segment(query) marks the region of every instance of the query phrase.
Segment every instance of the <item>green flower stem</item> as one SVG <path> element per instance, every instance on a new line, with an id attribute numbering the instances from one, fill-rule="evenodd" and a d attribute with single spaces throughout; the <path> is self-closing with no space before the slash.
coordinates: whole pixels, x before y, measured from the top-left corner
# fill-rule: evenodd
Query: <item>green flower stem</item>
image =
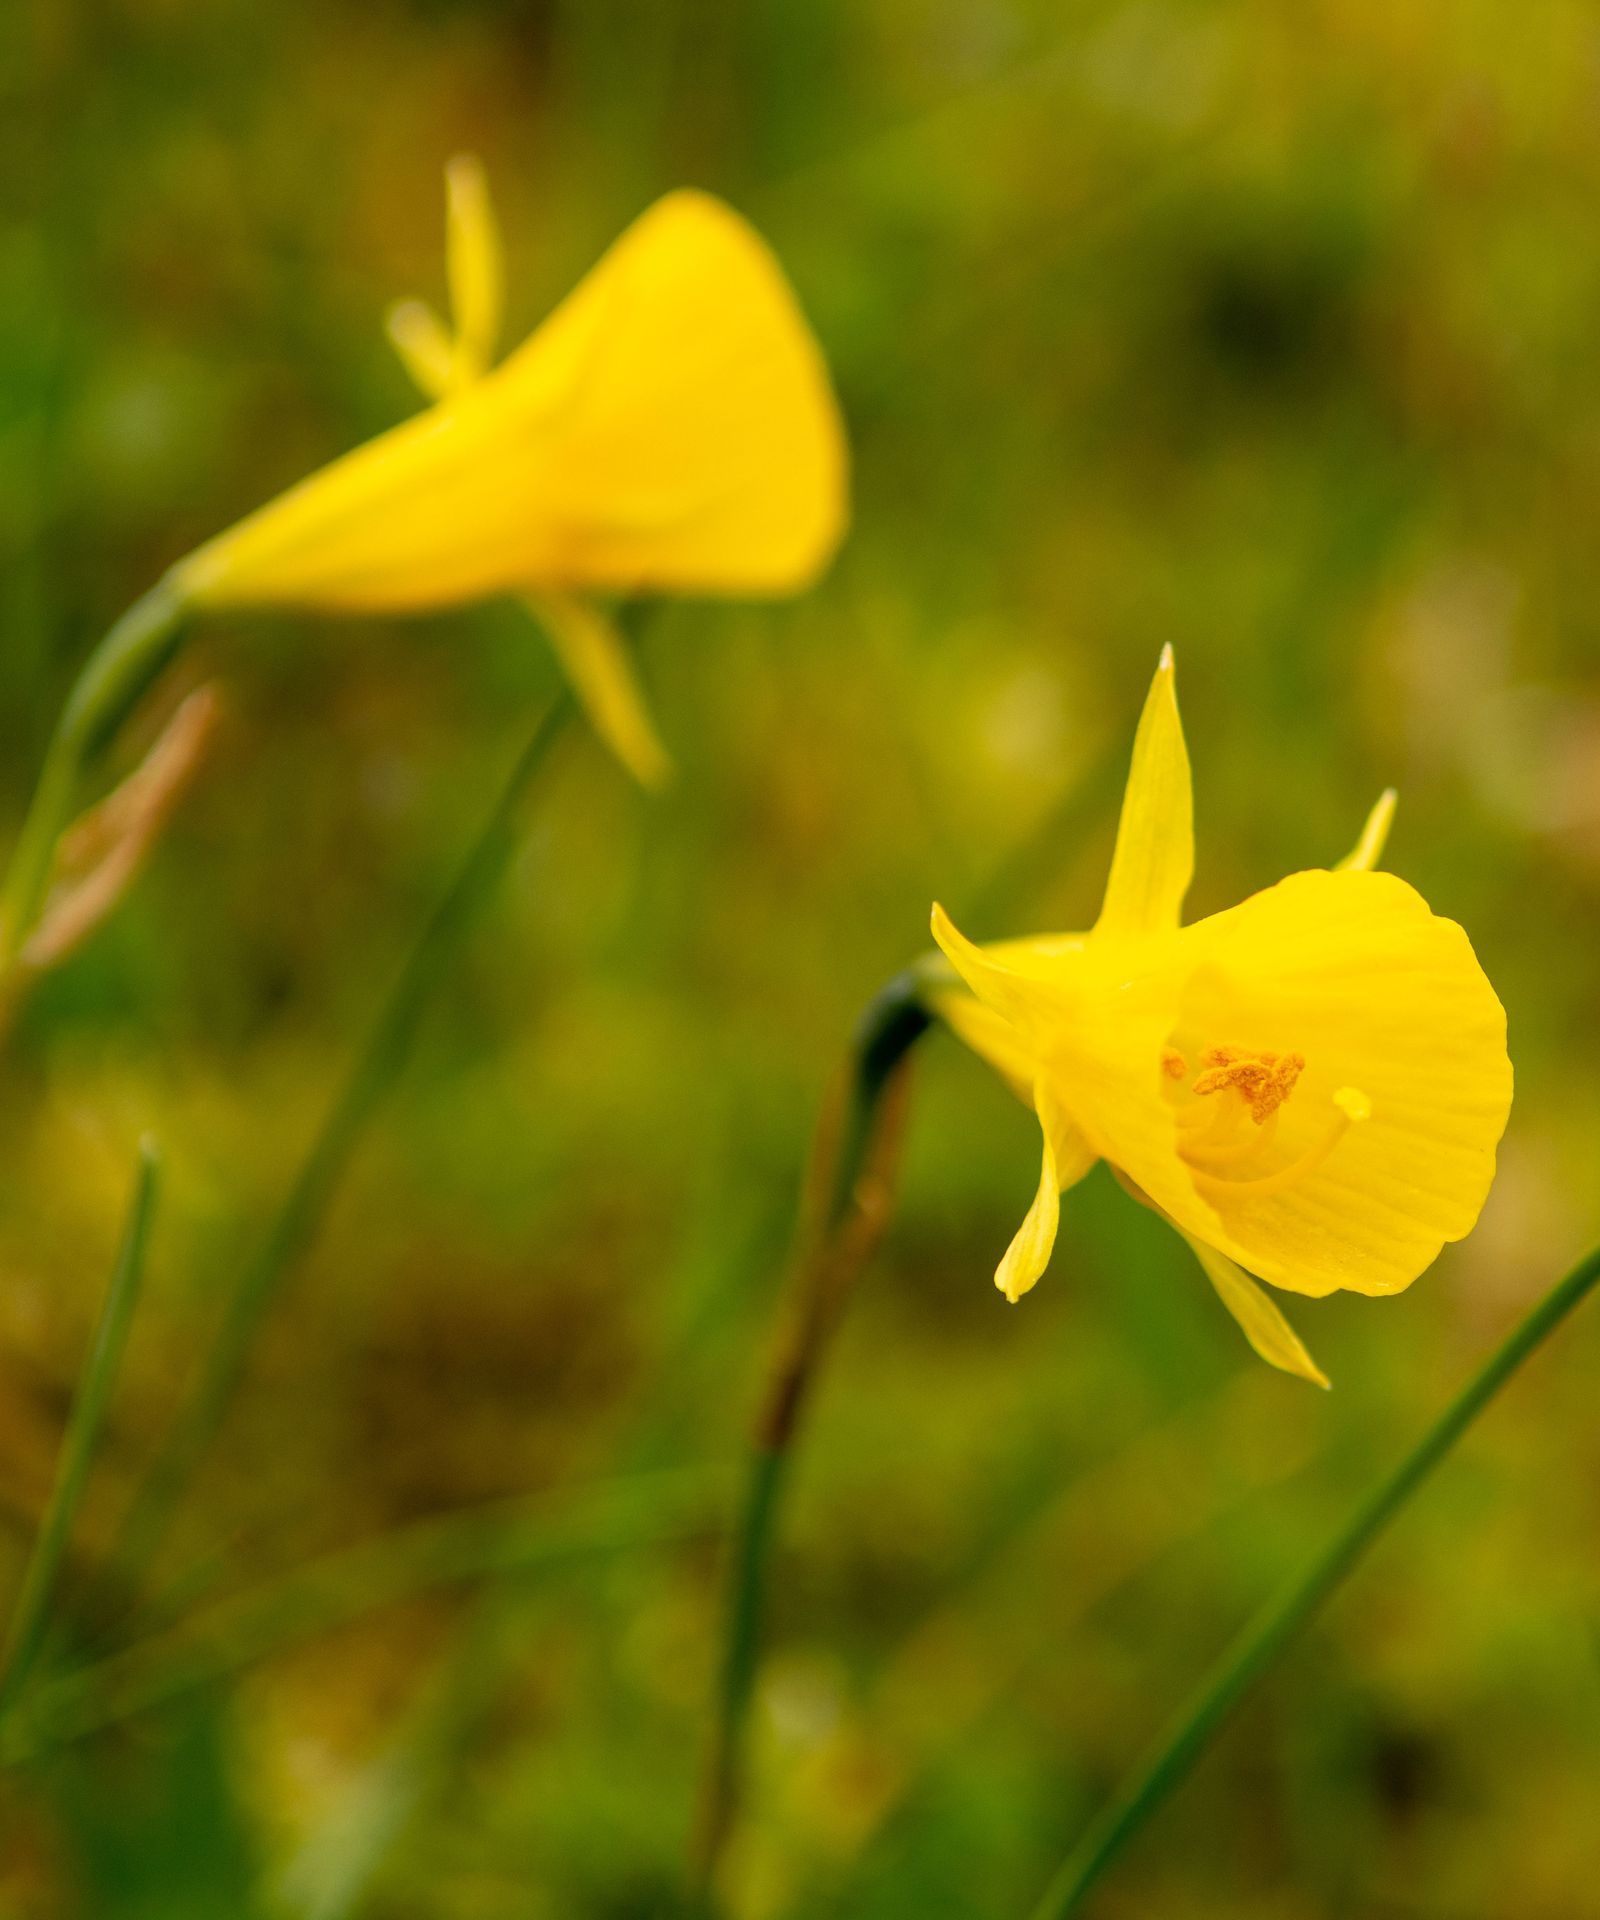
<path id="1" fill-rule="evenodd" d="M 1538 1303 L 1455 1398 L 1407 1457 L 1375 1488 L 1295 1582 L 1259 1614 L 1224 1655 L 1127 1787 L 1094 1819 L 1032 1913 L 1032 1920 L 1067 1920 L 1128 1841 L 1184 1780 L 1224 1721 L 1272 1661 L 1319 1610 L 1511 1376 L 1600 1281 L 1600 1251 L 1590 1253 Z"/>
<path id="2" fill-rule="evenodd" d="M 0 892 L 0 975 L 8 974 L 18 960 L 48 891 L 57 844 L 71 817 L 85 771 L 178 648 L 185 603 L 168 576 L 142 598 L 112 628 L 84 666 L 63 708 Z"/>
<path id="3" fill-rule="evenodd" d="M 919 998 L 923 977 L 914 969 L 889 984 L 870 1005 L 857 1031 L 842 1112 L 825 1118 L 813 1160 L 813 1219 L 798 1269 L 795 1321 L 768 1374 L 729 1564 L 721 1675 L 693 1860 L 698 1895 L 706 1901 L 739 1805 L 746 1734 L 758 1660 L 768 1566 L 799 1419 L 827 1345 L 854 1284 L 886 1224 L 909 1052 L 933 1019 Z"/>
<path id="4" fill-rule="evenodd" d="M 692 1855 L 695 1894 L 703 1907 L 711 1902 L 713 1881 L 738 1809 L 743 1774 L 745 1735 L 759 1655 L 765 1583 L 793 1449 L 795 1427 L 838 1317 L 882 1226 L 882 1181 L 862 1180 L 873 1156 L 896 1132 L 890 1096 L 902 1085 L 907 1055 L 934 1018 L 921 999 L 928 986 L 954 983 L 943 958 L 931 954 L 889 984 L 870 1005 L 857 1031 L 843 1123 L 831 1129 L 825 1119 L 813 1161 L 813 1185 L 827 1188 L 815 1201 L 810 1250 L 800 1259 L 796 1328 L 770 1371 L 730 1557 L 721 1671 L 707 1768 Z M 1104 754 L 1084 778 L 1075 781 L 981 894 L 971 916 L 975 923 L 1004 919 L 1013 900 L 1118 788 L 1122 769 L 1121 751 Z"/>
<path id="5" fill-rule="evenodd" d="M 719 1468 L 643 1474 L 537 1497 L 495 1502 L 419 1522 L 318 1559 L 254 1588 L 218 1601 L 179 1624 L 95 1663 L 37 1684 L 0 1735 L 0 1764 L 16 1765 L 152 1709 L 375 1611 L 444 1587 L 543 1570 L 572 1561 L 711 1533 L 715 1507 L 730 1485 L 726 1471 Z"/>
<path id="6" fill-rule="evenodd" d="M 158 1160 L 152 1145 L 141 1145 L 134 1193 L 118 1256 L 71 1409 L 53 1489 L 24 1577 L 0 1658 L 0 1722 L 8 1715 L 31 1669 L 44 1637 L 50 1605 L 118 1371 L 140 1287 L 157 1183 Z"/>
<path id="7" fill-rule="evenodd" d="M 382 1099 L 401 1072 L 422 1019 L 478 914 L 488 900 L 516 848 L 518 809 L 573 710 L 569 695 L 557 694 L 527 741 L 453 880 L 411 949 L 366 1041 L 331 1106 L 254 1261 L 245 1268 L 225 1308 L 199 1378 L 141 1488 L 116 1557 L 117 1571 L 129 1582 L 142 1575 L 224 1419 L 241 1376 L 256 1329 L 289 1274 L 314 1240 L 347 1167 Z"/>

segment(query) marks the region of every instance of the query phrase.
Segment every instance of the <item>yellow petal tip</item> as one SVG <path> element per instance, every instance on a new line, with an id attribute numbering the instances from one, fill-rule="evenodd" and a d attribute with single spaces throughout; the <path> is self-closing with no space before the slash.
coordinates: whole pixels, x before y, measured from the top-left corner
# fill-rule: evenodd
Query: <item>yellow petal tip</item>
<path id="1" fill-rule="evenodd" d="M 1018 1304 L 1023 1294 L 1029 1291 L 1035 1283 L 1035 1279 L 1025 1279 L 1014 1273 L 1007 1273 L 1007 1262 L 1003 1261 L 995 1276 L 995 1285 L 1010 1305 Z"/>
<path id="2" fill-rule="evenodd" d="M 930 927 L 935 943 L 956 968 L 961 972 L 963 957 L 972 951 L 971 945 L 955 925 L 941 903 L 935 902 L 930 915 Z"/>
<path id="3" fill-rule="evenodd" d="M 1174 657 L 1170 644 L 1164 646 L 1140 716 L 1105 897 L 1095 932 L 1107 938 L 1137 937 L 1176 931 L 1193 867 L 1193 827 L 1190 770 L 1176 695 Z"/>
<path id="4" fill-rule="evenodd" d="M 1382 857 L 1392 825 L 1398 798 L 1397 789 L 1388 786 L 1380 795 L 1370 812 L 1355 847 L 1338 865 L 1338 870 L 1371 871 L 1376 870 Z"/>
<path id="5" fill-rule="evenodd" d="M 641 787 L 654 794 L 661 794 L 673 785 L 677 772 L 675 762 L 657 743 L 649 749 L 639 745 L 624 763 Z"/>
<path id="6" fill-rule="evenodd" d="M 656 730 L 623 637 L 594 606 L 573 596 L 555 593 L 528 594 L 527 603 L 548 634 L 569 681 L 600 737 L 632 776 L 648 791 L 660 792 L 672 779 L 675 767 Z"/>

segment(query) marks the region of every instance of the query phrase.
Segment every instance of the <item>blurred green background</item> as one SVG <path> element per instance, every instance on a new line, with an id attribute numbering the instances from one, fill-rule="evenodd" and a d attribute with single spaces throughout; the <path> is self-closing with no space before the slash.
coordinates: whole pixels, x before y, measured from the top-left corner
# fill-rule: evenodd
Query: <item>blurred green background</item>
<path id="1" fill-rule="evenodd" d="M 530 327 L 651 196 L 686 181 L 724 193 L 774 241 L 834 365 L 857 456 L 855 530 L 826 584 L 792 606 L 642 606 L 631 618 L 680 781 L 652 804 L 575 728 L 529 808 L 522 848 L 312 1253 L 264 1327 L 245 1390 L 160 1563 L 208 1645 L 227 1603 L 321 1555 L 481 1501 L 535 1494 L 581 1522 L 597 1481 L 686 1468 L 659 1497 L 626 1481 L 613 1544 L 495 1584 L 376 1607 L 3 1778 L 0 1914 L 26 1920 L 369 1914 L 376 1920 L 659 1915 L 677 1899 L 716 1650 L 720 1532 L 769 1343 L 807 1139 L 857 1010 L 925 941 L 935 895 L 977 936 L 1082 924 L 1096 903 L 1131 726 L 1161 643 L 1174 643 L 1198 789 L 1197 914 L 1347 849 L 1380 786 L 1402 790 L 1389 863 L 1467 927 L 1508 1008 L 1520 1091 L 1481 1228 L 1402 1298 L 1287 1303 L 1336 1388 L 1325 1397 L 1256 1363 L 1183 1248 L 1098 1173 L 1071 1197 L 1052 1271 L 1015 1311 L 989 1278 L 1036 1182 L 1036 1127 L 983 1068 L 940 1035 L 921 1049 L 898 1218 L 852 1309 L 808 1428 L 782 1544 L 748 1819 L 730 1864 L 740 1917 L 1022 1914 L 1077 1829 L 1244 1615 L 1321 1537 L 1562 1265 L 1597 1236 L 1600 810 L 1600 16 L 1591 4 L 1365 0 L 753 0 L 483 0 L 6 0 L 0 26 L 0 812 L 17 821 L 69 679 L 109 620 L 197 540 L 415 405 L 379 325 L 395 294 L 441 292 L 443 161 L 481 153 L 507 230 L 513 329 Z M 81 1599 L 213 1323 L 404 953 L 556 679 L 546 645 L 512 604 L 419 622 L 209 622 L 141 727 L 203 677 L 225 690 L 222 740 L 127 906 L 22 1009 L 0 1083 L 0 1593 L 13 1587 L 35 1527 L 144 1128 L 170 1162 L 147 1295 L 70 1571 Z M 1569 1920 L 1600 1913 L 1600 1461 L 1593 1310 L 1529 1368 L 1095 1896 L 1098 1915 Z M 346 1886 L 366 1810 L 395 1829 L 374 1877 Z M 973 921 L 997 874 L 1010 888 L 1004 920 Z"/>

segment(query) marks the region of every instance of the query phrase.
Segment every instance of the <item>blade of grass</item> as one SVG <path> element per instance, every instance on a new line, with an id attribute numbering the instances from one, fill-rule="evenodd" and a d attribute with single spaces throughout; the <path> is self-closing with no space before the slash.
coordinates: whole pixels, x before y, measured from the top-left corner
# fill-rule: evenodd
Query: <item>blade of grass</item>
<path id="1" fill-rule="evenodd" d="M 713 1503 L 725 1493 L 729 1476 L 719 1469 L 644 1474 L 531 1500 L 504 1501 L 430 1519 L 332 1554 L 206 1608 L 193 1618 L 103 1660 L 36 1687 L 0 1741 L 0 1763 L 16 1764 L 155 1708 L 317 1636 L 433 1590 L 701 1534 L 711 1526 Z"/>
<path id="2" fill-rule="evenodd" d="M 0 1660 L 0 1722 L 13 1707 L 42 1644 L 60 1569 L 89 1473 L 139 1293 L 158 1178 L 158 1157 L 151 1142 L 141 1144 L 134 1192 L 117 1259 L 71 1409 L 52 1493 L 25 1573 Z"/>
<path id="3" fill-rule="evenodd" d="M 419 1693 L 394 1739 L 294 1857 L 283 1877 L 284 1904 L 302 1920 L 353 1920 L 396 1841 L 424 1801 L 454 1773 L 456 1763 L 498 1691 L 514 1614 L 511 1595 L 498 1587 L 480 1596 L 445 1656 Z"/>
<path id="4" fill-rule="evenodd" d="M 528 1642 L 529 1583 L 501 1581 L 481 1594 L 380 1758 L 307 1841 L 286 1875 L 285 1894 L 304 1920 L 348 1920 L 359 1911 L 405 1829 L 458 1773 L 503 1684 L 507 1665 Z M 787 1238 L 788 1219 L 762 1202 L 732 1256 L 693 1260 L 666 1294 L 679 1305 L 655 1371 L 667 1392 L 635 1414 L 612 1450 L 624 1485 L 652 1486 L 681 1479 L 648 1467 L 661 1456 L 674 1400 L 695 1393 L 690 1385 L 733 1284 L 742 1283 L 756 1254 L 767 1256 Z M 694 1479 L 724 1512 L 733 1476 L 720 1470 Z M 704 1230 L 719 1242 L 726 1233 L 726 1204 Z M 663 1541 L 684 1535 L 668 1524 L 659 1531 Z M 508 1564 L 493 1571 L 516 1574 L 522 1569 Z M 639 1544 L 655 1538 L 641 1528 Z"/>
<path id="5" fill-rule="evenodd" d="M 1321 1429 L 1302 1415 L 1284 1428 L 1277 1377 L 1263 1368 L 1235 1371 L 1221 1392 L 1182 1403 L 1157 1425 L 1144 1424 L 1122 1447 L 1062 1480 L 1059 1453 L 1052 1449 L 1039 1484 L 1029 1475 L 1027 1500 L 997 1532 L 982 1524 L 981 1547 L 875 1672 L 867 1671 L 859 1712 L 882 1756 L 874 1796 L 859 1812 L 849 1837 L 813 1866 L 810 1889 L 794 1904 L 814 1920 L 871 1907 L 876 1891 L 872 1875 L 920 1839 L 935 1795 L 954 1787 L 986 1729 L 1059 1669 L 1061 1649 L 1092 1615 L 1103 1614 L 1165 1563 L 1259 1513 L 1267 1495 L 1302 1474 L 1317 1454 Z M 1188 1489 L 1194 1459 L 1212 1463 L 1216 1498 L 1151 1498 L 1151 1489 Z M 1050 1591 L 1051 1606 L 1017 1615 L 1015 1595 Z M 1103 1527 L 1107 1512 L 1127 1516 L 1114 1538 Z M 1263 1451 L 1257 1440 L 1271 1421 L 1277 1444 Z M 994 1491 L 1002 1508 L 1009 1498 L 1003 1478 Z M 1069 1588 L 1058 1580 L 1064 1566 L 1076 1569 Z"/>
<path id="6" fill-rule="evenodd" d="M 455 876 L 409 953 L 348 1076 L 333 1102 L 254 1261 L 247 1266 L 233 1291 L 192 1393 L 181 1409 L 134 1502 L 115 1560 L 115 1571 L 131 1584 L 145 1571 L 204 1456 L 221 1427 L 244 1369 L 255 1330 L 289 1275 L 314 1240 L 337 1188 L 380 1103 L 405 1064 L 424 1014 L 515 850 L 517 811 L 573 709 L 570 696 L 557 694 L 533 730 Z"/>
<path id="7" fill-rule="evenodd" d="M 1186 1778 L 1219 1728 L 1272 1661 L 1321 1608 L 1508 1380 L 1600 1280 L 1599 1248 L 1584 1258 L 1535 1306 L 1452 1401 L 1408 1455 L 1371 1492 L 1296 1581 L 1259 1613 L 1222 1657 L 1126 1787 L 1093 1820 L 1033 1911 L 1030 1920 L 1068 1920 L 1129 1840 Z"/>

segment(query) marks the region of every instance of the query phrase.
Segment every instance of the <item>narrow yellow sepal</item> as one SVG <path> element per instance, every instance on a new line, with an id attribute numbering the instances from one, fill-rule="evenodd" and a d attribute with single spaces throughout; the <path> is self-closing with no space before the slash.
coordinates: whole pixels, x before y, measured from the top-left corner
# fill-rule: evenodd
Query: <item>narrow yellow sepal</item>
<path id="1" fill-rule="evenodd" d="M 1038 1010 L 1038 984 L 994 961 L 983 948 L 968 940 L 955 926 L 940 903 L 933 904 L 930 927 L 936 943 L 977 998 L 1019 1028 L 1019 1040 L 1025 1047 L 1029 1030 L 1036 1022 Z"/>
<path id="2" fill-rule="evenodd" d="M 996 1270 L 995 1285 L 1013 1305 L 1032 1288 L 1048 1265 L 1058 1231 L 1060 1207 L 1060 1187 L 1048 1130 L 1044 1132 L 1041 1174 L 1036 1196 Z"/>
<path id="3" fill-rule="evenodd" d="M 673 765 L 654 727 L 623 640 L 603 614 L 587 603 L 565 595 L 548 593 L 528 596 L 528 606 L 546 630 L 572 688 L 596 730 L 626 768 L 648 789 L 659 789 L 670 779 Z"/>
<path id="4" fill-rule="evenodd" d="M 1355 847 L 1338 865 L 1337 870 L 1372 871 L 1377 868 L 1387 842 L 1397 803 L 1397 791 L 1389 787 L 1382 793 L 1370 812 Z"/>
<path id="5" fill-rule="evenodd" d="M 455 340 L 455 385 L 464 385 L 480 377 L 488 368 L 498 342 L 503 314 L 503 251 L 483 169 L 476 156 L 462 155 L 452 159 L 446 170 L 447 208 L 447 272 Z"/>
<path id="6" fill-rule="evenodd" d="M 385 315 L 385 331 L 415 385 L 430 399 L 441 399 L 454 385 L 457 369 L 456 346 L 434 310 L 425 302 L 414 298 L 394 302 Z"/>
<path id="7" fill-rule="evenodd" d="M 1046 1082 L 1041 1077 L 1034 1096 L 1042 1133 L 1042 1160 L 1040 1180 L 1034 1200 L 1001 1261 L 995 1276 L 995 1285 L 1013 1305 L 1036 1284 L 1049 1263 L 1059 1228 L 1060 1194 L 1081 1180 L 1094 1165 L 1096 1156 L 1068 1117 L 1060 1110 Z"/>
<path id="8" fill-rule="evenodd" d="M 1269 1364 L 1327 1389 L 1330 1384 L 1280 1310 L 1259 1283 L 1228 1257 L 1185 1233 L 1185 1238 L 1222 1301 L 1237 1322 L 1254 1351 Z"/>
<path id="9" fill-rule="evenodd" d="M 1110 874 L 1095 934 L 1098 938 L 1137 938 L 1176 930 L 1194 862 L 1191 772 L 1176 699 L 1174 658 L 1169 644 L 1163 652 L 1138 725 Z"/>

